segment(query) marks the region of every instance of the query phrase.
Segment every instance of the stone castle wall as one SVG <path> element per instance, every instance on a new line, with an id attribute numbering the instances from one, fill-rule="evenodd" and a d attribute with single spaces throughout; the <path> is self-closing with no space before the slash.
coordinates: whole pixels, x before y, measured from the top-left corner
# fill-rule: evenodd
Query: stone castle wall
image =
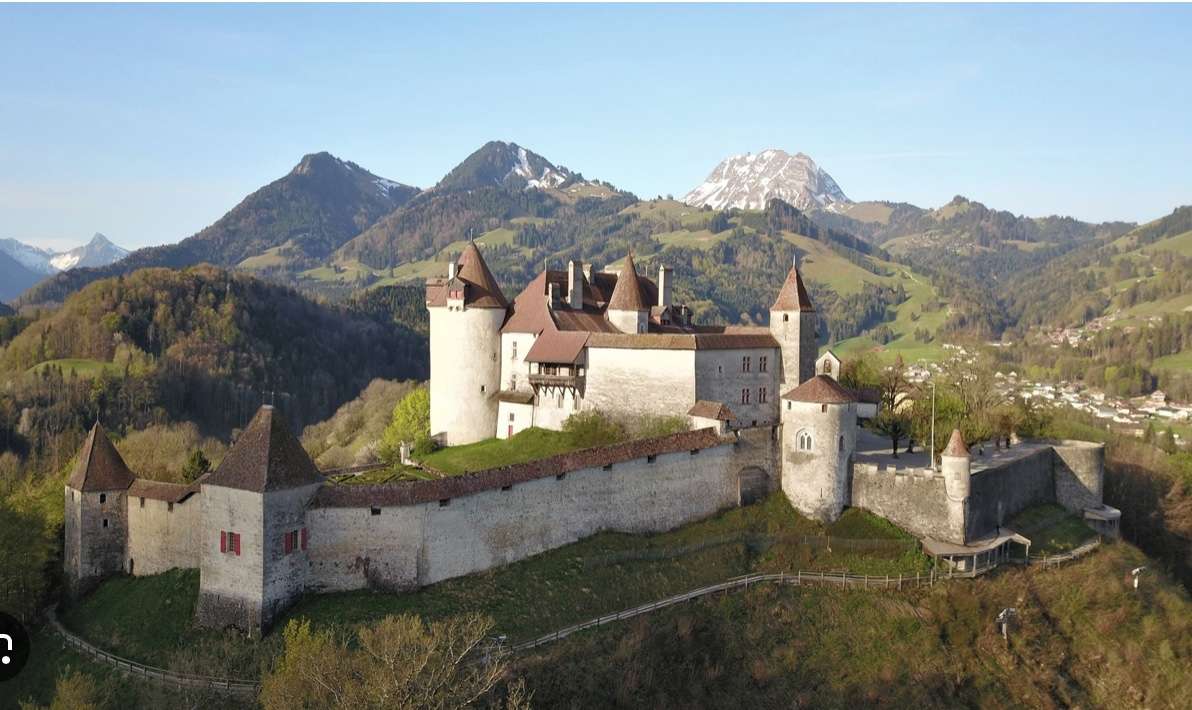
<path id="1" fill-rule="evenodd" d="M 971 477 L 971 489 L 966 522 L 967 535 L 972 539 L 978 539 L 994 533 L 1015 515 L 1030 506 L 1055 501 L 1055 485 L 1052 466 L 1054 454 L 1050 448 L 1044 447 L 1028 455 L 997 467 L 974 472 Z"/>
<path id="2" fill-rule="evenodd" d="M 1080 441 L 1061 441 L 1053 444 L 1055 455 L 1055 492 L 1056 502 L 1071 511 L 1078 512 L 1086 509 L 1099 507 L 1103 501 L 1103 478 L 1105 451 L 1104 444 Z"/>
<path id="3" fill-rule="evenodd" d="M 926 468 L 894 468 L 872 464 L 854 464 L 851 485 L 851 505 L 865 509 L 890 521 L 918 537 L 931 537 L 943 541 L 963 543 L 964 529 L 949 513 L 949 501 L 943 476 Z"/>
<path id="4" fill-rule="evenodd" d="M 741 440 L 693 451 L 683 450 L 602 466 L 588 467 L 443 500 L 397 506 L 312 508 L 306 515 L 311 532 L 310 590 L 330 591 L 371 587 L 390 589 L 413 588 L 507 564 L 606 531 L 633 533 L 662 532 L 714 514 L 739 503 L 738 475 L 746 468 L 763 468 L 774 486 L 774 434 L 768 427 L 742 433 Z"/>
<path id="5" fill-rule="evenodd" d="M 660 413 L 684 415 L 696 401 L 694 376 L 695 350 L 609 348 L 588 346 L 588 364 L 583 409 L 609 412 L 623 412 L 635 415 L 656 415 Z"/>
<path id="6" fill-rule="evenodd" d="M 64 492 L 65 568 L 70 579 L 72 594 L 82 594 L 103 577 L 123 571 L 128 535 L 128 521 L 124 491 L 95 492 L 91 491 L 78 491 L 66 486 Z"/>
<path id="7" fill-rule="evenodd" d="M 173 504 L 160 500 L 130 496 L 128 500 L 128 544 L 127 553 L 130 573 L 137 575 L 147 575 L 156 574 L 174 568 L 198 568 L 199 562 L 201 525 L 200 520 L 201 501 L 199 495 L 193 495 L 184 500 Z"/>

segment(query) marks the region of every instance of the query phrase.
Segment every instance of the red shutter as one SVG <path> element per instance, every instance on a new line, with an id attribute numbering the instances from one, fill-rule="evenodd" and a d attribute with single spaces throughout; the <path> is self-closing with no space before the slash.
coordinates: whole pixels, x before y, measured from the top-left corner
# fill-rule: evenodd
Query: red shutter
<path id="1" fill-rule="evenodd" d="M 240 534 L 236 533 L 232 533 L 232 539 L 234 551 L 235 555 L 240 556 L 241 551 L 240 544 Z"/>
<path id="2" fill-rule="evenodd" d="M 220 531 L 220 553 L 227 553 L 227 535 L 226 531 Z"/>
<path id="3" fill-rule="evenodd" d="M 301 549 L 306 551 L 308 540 L 308 533 L 305 527 L 301 529 Z"/>
<path id="4" fill-rule="evenodd" d="M 290 534 L 288 532 L 283 534 L 283 546 L 285 554 L 289 554 L 292 550 Z"/>

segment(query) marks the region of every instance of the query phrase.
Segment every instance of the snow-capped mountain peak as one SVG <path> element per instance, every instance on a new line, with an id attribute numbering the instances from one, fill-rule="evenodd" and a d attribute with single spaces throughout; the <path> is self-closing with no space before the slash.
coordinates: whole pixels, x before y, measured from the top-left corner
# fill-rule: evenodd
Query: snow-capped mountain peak
<path id="1" fill-rule="evenodd" d="M 741 208 L 746 209 L 763 209 L 770 198 L 778 198 L 804 211 L 819 209 L 833 210 L 852 203 L 833 179 L 808 156 L 800 152 L 793 155 L 777 149 L 768 149 L 759 153 L 735 155 L 724 160 L 715 168 L 704 182 L 686 195 L 682 201 L 693 206 L 708 205 L 715 209 Z"/>
<path id="2" fill-rule="evenodd" d="M 37 273 L 50 275 L 78 267 L 95 267 L 108 265 L 124 258 L 130 252 L 110 242 L 103 234 L 96 233 L 86 245 L 62 252 L 56 252 L 28 245 L 13 239 L 0 239 L 0 249 L 15 259 L 28 269 Z"/>

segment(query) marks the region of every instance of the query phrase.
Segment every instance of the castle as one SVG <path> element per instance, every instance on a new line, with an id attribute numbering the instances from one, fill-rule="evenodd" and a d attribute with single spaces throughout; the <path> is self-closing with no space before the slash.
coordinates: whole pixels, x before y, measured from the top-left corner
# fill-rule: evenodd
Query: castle
<path id="1" fill-rule="evenodd" d="M 673 302 L 673 274 L 664 266 L 656 282 L 638 275 L 631 254 L 617 273 L 596 272 L 573 260 L 564 271 L 544 271 L 509 304 L 475 244 L 469 244 L 444 277 L 427 280 L 426 302 L 430 315 L 431 435 L 448 447 L 513 434 L 529 427 L 559 428 L 572 413 L 588 410 L 627 415 L 662 414 L 687 417 L 690 430 L 450 477 L 369 485 L 335 483 L 323 477 L 273 407 L 263 406 L 216 469 L 187 486 L 136 478 L 98 423 L 92 428 L 65 489 L 65 572 L 76 595 L 111 574 L 147 575 L 181 567 L 200 570 L 197 623 L 260 633 L 302 594 L 365 588 L 408 590 L 502 565 L 609 530 L 633 533 L 665 531 L 781 490 L 798 511 L 823 521 L 834 520 L 847 505 L 867 508 L 919 536 L 928 552 L 961 568 L 1002 556 L 1009 545 L 1030 542 L 1002 526 L 1009 517 L 1035 503 L 1057 502 L 1105 533 L 1115 534 L 1118 512 L 1102 503 L 1103 447 L 1085 442 L 1030 442 L 987 456 L 973 456 L 955 431 L 938 468 L 895 465 L 862 446 L 858 422 L 868 405 L 828 374 L 816 374 L 816 316 L 798 270 L 792 267 L 771 308 L 769 327 L 705 326 L 692 323 L 691 309 Z"/>

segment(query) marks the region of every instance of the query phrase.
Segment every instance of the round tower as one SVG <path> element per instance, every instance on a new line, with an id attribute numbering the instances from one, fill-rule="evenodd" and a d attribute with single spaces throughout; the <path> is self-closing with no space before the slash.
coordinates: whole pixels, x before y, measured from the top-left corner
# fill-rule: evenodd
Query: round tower
<path id="1" fill-rule="evenodd" d="M 781 384 L 783 388 L 793 388 L 813 377 L 818 349 L 816 331 L 817 315 L 796 265 L 792 266 L 775 302 L 770 308 L 770 331 L 780 345 L 782 356 Z"/>
<path id="2" fill-rule="evenodd" d="M 794 507 L 806 516 L 826 522 L 836 520 L 850 500 L 851 459 L 856 447 L 856 405 L 854 396 L 826 375 L 817 375 L 782 396 L 782 489 Z"/>
<path id="3" fill-rule="evenodd" d="M 426 301 L 430 317 L 430 434 L 443 445 L 467 444 L 495 436 L 500 378 L 500 333 L 507 313 L 508 303 L 474 243 L 469 243 L 456 264 L 450 264 L 447 279 L 428 280 Z"/>

